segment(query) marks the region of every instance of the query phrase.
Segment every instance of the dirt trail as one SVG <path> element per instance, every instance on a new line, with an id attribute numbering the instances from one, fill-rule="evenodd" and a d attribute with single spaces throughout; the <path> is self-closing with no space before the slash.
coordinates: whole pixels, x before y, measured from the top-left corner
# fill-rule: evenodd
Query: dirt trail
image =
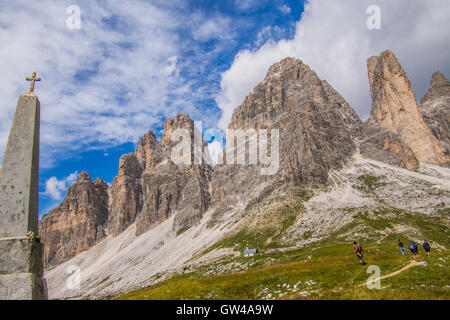
<path id="1" fill-rule="evenodd" d="M 422 264 L 422 262 L 412 261 L 406 266 L 394 272 L 381 277 L 375 279 L 371 281 L 371 283 L 375 283 L 377 281 L 385 279 L 396 276 L 397 275 L 415 266 Z M 362 284 L 358 286 L 357 287 L 357 288 L 362 287 L 367 285 L 367 282 L 366 282 Z"/>

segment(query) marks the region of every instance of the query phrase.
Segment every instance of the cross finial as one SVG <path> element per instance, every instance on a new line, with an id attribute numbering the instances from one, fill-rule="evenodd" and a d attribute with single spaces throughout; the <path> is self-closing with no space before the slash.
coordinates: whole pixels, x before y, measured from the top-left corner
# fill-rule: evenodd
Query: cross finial
<path id="1" fill-rule="evenodd" d="M 30 88 L 30 89 L 29 93 L 34 94 L 34 89 L 35 81 L 41 81 L 41 78 L 36 78 L 36 72 L 34 72 L 33 71 L 31 79 L 30 77 L 27 77 L 26 79 L 27 81 L 31 81 Z"/>

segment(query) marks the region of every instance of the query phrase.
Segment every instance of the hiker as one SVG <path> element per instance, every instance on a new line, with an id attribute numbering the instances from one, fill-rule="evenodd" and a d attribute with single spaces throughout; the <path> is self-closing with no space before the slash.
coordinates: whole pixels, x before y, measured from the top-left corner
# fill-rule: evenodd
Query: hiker
<path id="1" fill-rule="evenodd" d="M 418 248 L 414 241 L 412 243 L 411 241 L 409 248 L 412 254 L 414 260 L 417 261 L 418 261 L 419 257 Z"/>
<path id="2" fill-rule="evenodd" d="M 362 246 L 355 241 L 354 242 L 354 247 L 353 247 L 355 251 L 357 257 L 359 258 L 361 265 L 365 265 L 366 263 L 363 261 Z"/>
<path id="3" fill-rule="evenodd" d="M 398 239 L 398 244 L 401 252 L 404 257 L 406 254 L 404 247 L 404 244 L 402 240 L 400 239 Z"/>
<path id="4" fill-rule="evenodd" d="M 430 252 L 431 248 L 429 242 L 428 244 L 427 240 L 424 240 L 423 245 L 423 247 L 425 251 L 428 258 L 430 257 Z"/>

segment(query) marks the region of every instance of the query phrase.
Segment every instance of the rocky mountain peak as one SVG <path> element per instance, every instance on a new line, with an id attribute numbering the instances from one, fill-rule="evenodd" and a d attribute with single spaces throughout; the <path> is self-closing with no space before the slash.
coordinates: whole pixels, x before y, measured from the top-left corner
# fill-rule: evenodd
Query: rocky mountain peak
<path id="1" fill-rule="evenodd" d="M 423 115 L 425 121 L 435 137 L 442 143 L 447 157 L 450 157 L 450 83 L 441 72 L 437 71 L 433 75 L 431 82 L 431 86 L 428 92 L 423 96 L 421 106 L 420 104 L 420 109 Z"/>
<path id="2" fill-rule="evenodd" d="M 407 145 L 411 149 L 418 160 L 436 164 L 445 164 L 448 160 L 444 153 L 443 146 L 434 136 L 424 120 L 417 104 L 413 91 L 412 92 L 410 81 L 395 55 L 390 51 L 384 51 L 378 56 L 374 56 L 369 59 L 367 64 L 372 98 L 372 105 L 370 117 L 382 127 L 393 133 L 398 135 L 401 141 Z"/>
<path id="3" fill-rule="evenodd" d="M 266 129 L 271 139 L 274 129 L 278 131 L 278 152 L 278 156 L 271 159 L 270 164 L 250 164 L 247 156 L 248 152 L 235 147 L 225 151 L 238 155 L 245 151 L 246 165 L 233 164 L 219 165 L 214 166 L 212 178 L 212 204 L 220 206 L 230 206 L 243 201 L 254 201 L 278 184 L 289 184 L 307 186 L 318 185 L 326 181 L 330 170 L 340 168 L 356 150 L 355 138 L 358 134 L 361 122 L 355 111 L 350 107 L 343 97 L 332 88 L 327 82 L 320 79 L 315 72 L 300 60 L 295 58 L 286 58 L 270 67 L 264 80 L 260 82 L 238 107 L 234 110 L 229 129 L 257 129 L 258 135 L 263 133 L 258 129 Z M 262 174 L 263 169 L 268 169 L 269 174 Z M 259 156 L 267 150 L 259 150 Z"/>
<path id="4" fill-rule="evenodd" d="M 88 182 L 92 182 L 91 177 L 89 173 L 83 170 L 84 171 L 81 171 L 77 178 L 76 183 Z"/>
<path id="5" fill-rule="evenodd" d="M 67 189 L 67 195 L 61 204 L 42 217 L 39 223 L 39 227 L 42 238 L 45 244 L 45 262 L 47 266 L 55 265 L 64 261 L 91 247 L 103 239 L 105 235 L 103 228 L 108 218 L 108 185 L 99 178 L 92 182 L 90 176 L 86 171 L 82 171 L 79 175 L 77 181 Z"/>
<path id="6" fill-rule="evenodd" d="M 166 120 L 164 124 L 164 133 L 161 141 L 161 145 L 166 146 L 170 146 L 174 143 L 171 141 L 171 137 L 174 131 L 178 129 L 184 129 L 188 130 L 192 135 L 194 131 L 194 122 L 188 114 L 178 113 L 175 118 L 171 118 Z"/>
<path id="7" fill-rule="evenodd" d="M 139 163 L 142 170 L 143 171 L 149 168 L 153 167 L 165 159 L 165 154 L 160 144 L 157 140 L 155 135 L 152 131 L 148 131 L 143 137 L 137 147 L 135 151 L 135 155 Z M 125 161 L 126 159 L 122 160 Z"/>
<path id="8" fill-rule="evenodd" d="M 445 96 L 450 97 L 450 83 L 447 79 L 444 74 L 443 75 L 440 71 L 436 71 L 433 75 L 432 77 L 431 84 L 429 91 L 423 96 L 421 100 L 421 104 L 423 104 L 433 99 Z"/>

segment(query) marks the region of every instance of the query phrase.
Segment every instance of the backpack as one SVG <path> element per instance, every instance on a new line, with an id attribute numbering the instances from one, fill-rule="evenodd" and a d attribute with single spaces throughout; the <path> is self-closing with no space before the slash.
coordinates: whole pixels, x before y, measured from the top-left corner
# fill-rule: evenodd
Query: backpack
<path id="1" fill-rule="evenodd" d="M 425 250 L 429 250 L 430 248 L 430 246 L 428 242 L 425 242 L 424 241 L 423 246 Z"/>
<path id="2" fill-rule="evenodd" d="M 412 242 L 409 247 L 410 251 L 414 252 L 415 250 L 415 246 Z"/>

